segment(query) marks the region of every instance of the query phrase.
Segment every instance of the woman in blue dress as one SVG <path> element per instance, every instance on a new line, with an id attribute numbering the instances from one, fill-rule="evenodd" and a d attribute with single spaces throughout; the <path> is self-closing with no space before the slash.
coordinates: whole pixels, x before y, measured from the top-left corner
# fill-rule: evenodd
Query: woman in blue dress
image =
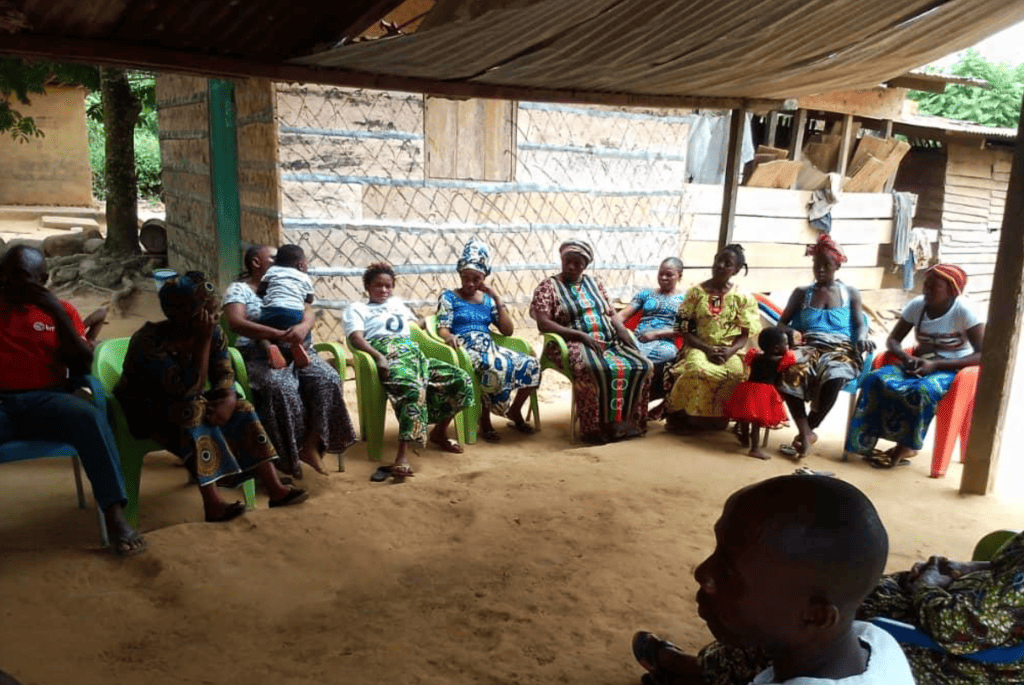
<path id="1" fill-rule="evenodd" d="M 481 241 L 474 239 L 467 243 L 457 264 L 462 286 L 455 290 L 445 290 L 439 298 L 437 317 L 438 334 L 451 346 L 463 348 L 470 357 L 481 387 L 484 406 L 480 418 L 480 433 L 487 442 L 497 442 L 501 440 L 491 424 L 490 412 L 510 418 L 515 429 L 528 434 L 534 432 L 523 417 L 522 407 L 539 385 L 541 374 L 539 362 L 536 358 L 496 345 L 491 336 L 490 327 L 493 323 L 503 336 L 513 335 L 513 325 L 506 306 L 485 280 L 490 271 L 489 247 Z"/>
<path id="2" fill-rule="evenodd" d="M 674 329 L 676 315 L 687 294 L 676 291 L 682 275 L 683 263 L 678 258 L 670 257 L 661 262 L 657 277 L 659 289 L 642 289 L 619 314 L 624 322 L 639 313 L 641 317 L 634 331 L 642 354 L 655 364 L 655 369 L 651 387 L 650 400 L 663 398 L 662 377 L 665 366 L 676 359 L 678 351 L 675 340 L 681 336 Z"/>

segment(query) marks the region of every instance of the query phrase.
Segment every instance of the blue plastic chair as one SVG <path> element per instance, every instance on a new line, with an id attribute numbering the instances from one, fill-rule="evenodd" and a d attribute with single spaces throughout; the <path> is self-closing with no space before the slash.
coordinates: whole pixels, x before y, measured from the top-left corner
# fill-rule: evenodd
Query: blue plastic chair
<path id="1" fill-rule="evenodd" d="M 52 441 L 34 440 L 13 440 L 0 445 L 0 464 L 40 458 L 57 457 L 71 458 L 76 485 L 79 508 L 85 509 L 86 505 L 81 475 L 81 465 L 76 449 L 70 444 Z M 92 376 L 86 376 L 85 380 L 92 394 L 93 401 L 102 414 L 106 417 L 106 396 L 98 379 Z M 109 543 L 103 512 L 97 504 L 96 508 L 101 546 L 108 547 Z"/>
<path id="2" fill-rule="evenodd" d="M 938 653 L 982 663 L 997 664 L 1005 664 L 1017 662 L 1024 658 L 1024 643 L 1008 647 L 997 647 L 967 654 L 951 654 L 941 645 L 915 626 L 899 621 L 882 617 L 871 618 L 871 623 L 887 631 L 902 644 L 909 644 L 925 648 Z"/>

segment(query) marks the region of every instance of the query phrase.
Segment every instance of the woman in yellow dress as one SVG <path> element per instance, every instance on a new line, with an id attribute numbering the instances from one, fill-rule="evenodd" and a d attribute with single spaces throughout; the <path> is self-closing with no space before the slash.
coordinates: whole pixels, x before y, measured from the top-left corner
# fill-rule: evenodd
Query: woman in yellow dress
<path id="1" fill-rule="evenodd" d="M 724 415 L 724 405 L 735 387 L 744 380 L 746 373 L 738 353 L 761 328 L 756 299 L 740 290 L 730 281 L 746 264 L 743 247 L 734 243 L 725 247 L 716 255 L 710 279 L 690 288 L 676 315 L 675 329 L 683 334 L 685 344 L 679 361 L 667 371 L 665 376 L 667 428 L 674 431 L 714 429 L 724 429 L 728 423 Z"/>

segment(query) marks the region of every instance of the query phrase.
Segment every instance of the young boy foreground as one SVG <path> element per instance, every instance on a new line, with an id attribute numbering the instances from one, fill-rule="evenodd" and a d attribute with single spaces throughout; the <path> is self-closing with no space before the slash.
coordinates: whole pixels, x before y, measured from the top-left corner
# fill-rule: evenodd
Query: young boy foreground
<path id="1" fill-rule="evenodd" d="M 782 476 L 749 486 L 730 496 L 715 527 L 716 549 L 696 570 L 698 612 L 719 643 L 763 651 L 773 663 L 752 681 L 755 685 L 786 683 L 804 685 L 838 683 L 849 685 L 914 685 L 914 679 L 899 644 L 888 633 L 868 623 L 854 620 L 855 612 L 882 575 L 888 552 L 888 536 L 871 502 L 855 487 L 837 479 L 821 476 Z M 634 637 L 633 648 L 638 660 L 650 673 L 643 678 L 646 683 L 681 685 L 708 683 L 699 660 L 643 631 Z"/>

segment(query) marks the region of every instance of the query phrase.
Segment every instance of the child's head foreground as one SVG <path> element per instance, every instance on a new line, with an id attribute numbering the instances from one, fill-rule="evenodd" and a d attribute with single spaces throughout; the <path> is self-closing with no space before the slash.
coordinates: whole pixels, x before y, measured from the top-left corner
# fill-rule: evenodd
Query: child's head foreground
<path id="1" fill-rule="evenodd" d="M 763 329 L 758 337 L 758 346 L 763 353 L 768 356 L 777 356 L 781 357 L 789 349 L 787 333 L 781 327 L 772 326 Z"/>
<path id="2" fill-rule="evenodd" d="M 277 266 L 294 268 L 304 270 L 305 259 L 305 255 L 303 250 L 300 246 L 292 244 L 286 244 L 279 247 L 274 258 L 274 265 Z"/>
<path id="3" fill-rule="evenodd" d="M 778 675 L 780 663 L 800 656 L 800 663 L 821 662 L 841 658 L 844 648 L 855 649 L 858 642 L 850 637 L 855 612 L 882 574 L 888 554 L 888 537 L 873 505 L 857 488 L 841 480 L 822 476 L 782 476 L 751 485 L 730 496 L 715 527 L 716 549 L 693 573 L 700 586 L 697 596 L 699 612 L 718 641 L 737 646 L 763 648 L 775 662 Z M 791 673 L 788 677 L 813 673 Z"/>

